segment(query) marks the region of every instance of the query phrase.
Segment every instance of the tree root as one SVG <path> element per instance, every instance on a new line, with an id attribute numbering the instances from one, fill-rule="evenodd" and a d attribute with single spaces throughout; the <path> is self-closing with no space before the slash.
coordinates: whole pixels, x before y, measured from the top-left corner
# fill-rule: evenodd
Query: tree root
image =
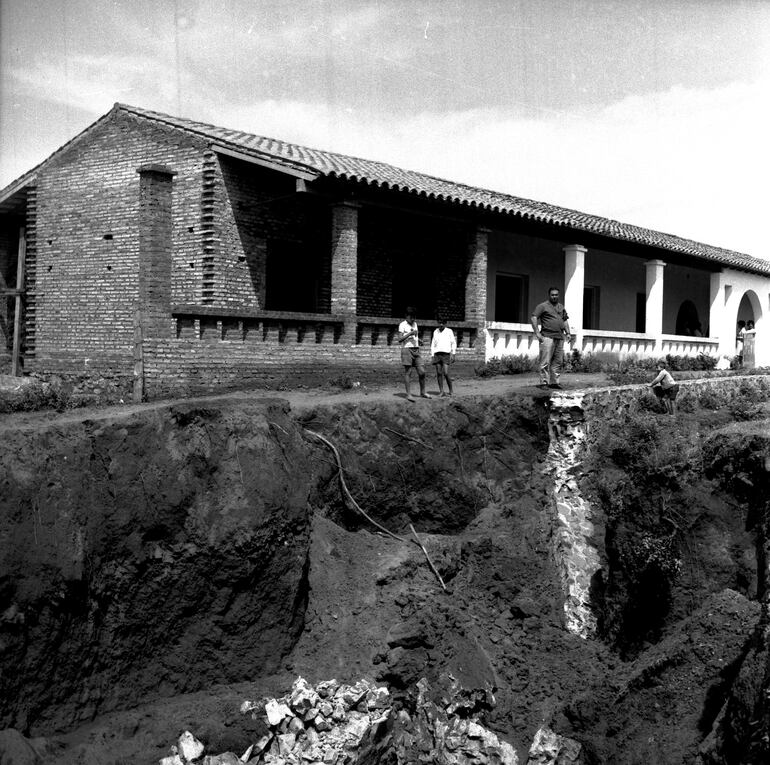
<path id="1" fill-rule="evenodd" d="M 423 545 L 416 532 L 413 525 L 410 522 L 409 526 L 416 541 L 416 542 L 422 550 L 431 569 L 436 576 L 444 591 L 446 591 L 446 586 L 440 574 L 434 565 L 424 545 Z"/>
<path id="2" fill-rule="evenodd" d="M 366 513 L 357 503 L 350 492 L 345 481 L 343 468 L 338 450 L 331 441 L 324 436 L 314 431 L 305 428 L 306 432 L 320 440 L 332 450 L 335 458 L 341 487 L 343 494 L 355 510 L 358 512 L 375 527 L 387 535 L 400 542 L 408 544 L 410 541 L 393 533 L 379 523 Z M 426 549 L 420 540 L 411 522 L 409 526 L 415 539 L 413 543 L 420 547 L 423 552 L 430 567 L 444 590 L 446 590 L 446 586 L 440 574 L 434 565 Z"/>

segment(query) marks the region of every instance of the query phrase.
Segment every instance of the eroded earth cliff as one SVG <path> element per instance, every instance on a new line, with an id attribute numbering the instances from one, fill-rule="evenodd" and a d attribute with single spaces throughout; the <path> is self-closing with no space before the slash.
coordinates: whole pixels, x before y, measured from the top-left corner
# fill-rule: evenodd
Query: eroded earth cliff
<path id="1" fill-rule="evenodd" d="M 244 752 L 260 732 L 258 722 L 240 712 L 243 699 L 285 695 L 297 678 L 387 684 L 395 704 L 412 709 L 421 679 L 438 699 L 450 684 L 492 692 L 494 700 L 479 718 L 526 762 L 534 734 L 544 725 L 580 744 L 582 763 L 760 763 L 767 754 L 769 669 L 763 604 L 767 591 L 767 509 L 770 442 L 763 377 L 728 392 L 693 388 L 676 419 L 660 414 L 638 391 L 576 397 L 563 406 L 532 390 L 409 404 L 393 396 L 292 406 L 280 398 L 230 397 L 50 419 L 3 419 L 0 536 L 0 723 L 0 738 L 31 762 L 136 763 L 160 760 L 183 729 L 192 730 L 210 752 Z M 337 447 L 347 488 L 357 504 L 401 540 L 381 533 L 360 515 L 341 487 L 334 453 L 310 432 L 320 433 Z M 413 539 L 412 523 L 446 589 Z M 575 606 L 589 609 L 572 623 Z M 735 405 L 749 398 L 756 411 Z"/>

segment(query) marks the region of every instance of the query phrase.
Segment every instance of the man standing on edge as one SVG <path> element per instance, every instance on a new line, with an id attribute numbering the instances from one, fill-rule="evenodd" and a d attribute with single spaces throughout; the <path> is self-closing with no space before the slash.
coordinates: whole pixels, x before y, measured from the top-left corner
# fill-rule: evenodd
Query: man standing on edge
<path id="1" fill-rule="evenodd" d="M 410 374 L 413 367 L 417 369 L 421 398 L 432 398 L 425 390 L 425 369 L 420 355 L 418 326 L 414 317 L 414 308 L 407 308 L 405 314 L 405 320 L 398 325 L 398 340 L 401 345 L 401 359 L 404 370 L 404 381 L 407 400 L 411 402 L 415 400 L 410 391 Z"/>
<path id="2" fill-rule="evenodd" d="M 539 356 L 540 388 L 547 388 L 560 389 L 559 378 L 563 366 L 564 340 L 571 340 L 571 334 L 568 322 L 568 315 L 564 307 L 559 301 L 560 291 L 554 287 L 550 287 L 548 293 L 548 300 L 537 305 L 531 317 L 531 323 L 536 337 L 540 344 Z"/>

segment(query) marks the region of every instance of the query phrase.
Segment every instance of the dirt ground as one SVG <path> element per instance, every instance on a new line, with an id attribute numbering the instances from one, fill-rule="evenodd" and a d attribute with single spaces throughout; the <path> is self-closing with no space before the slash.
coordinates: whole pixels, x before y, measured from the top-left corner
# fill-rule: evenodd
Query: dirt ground
<path id="1" fill-rule="evenodd" d="M 727 698 L 759 616 L 759 606 L 738 574 L 752 564 L 754 539 L 741 527 L 741 509 L 714 483 L 702 488 L 709 504 L 686 562 L 688 578 L 677 592 L 661 639 L 627 660 L 601 640 L 582 640 L 563 627 L 563 588 L 552 556 L 550 488 L 543 470 L 548 441 L 545 400 L 534 376 L 457 380 L 453 399 L 406 401 L 399 387 L 253 392 L 53 414 L 29 414 L 0 417 L 4 468 L 0 598 L 1 725 L 24 733 L 36 753 L 27 761 L 111 765 L 157 762 L 182 730 L 190 729 L 213 752 L 245 750 L 259 730 L 237 710 L 244 699 L 284 694 L 298 674 L 314 682 L 333 677 L 349 683 L 363 677 L 384 682 L 403 697 L 421 676 L 440 689 L 450 675 L 469 687 L 494 688 L 497 703 L 485 723 L 515 745 L 522 763 L 536 728 L 545 723 L 583 743 L 585 763 L 692 763 Z M 332 452 L 307 432 L 321 432 L 339 448 L 347 487 L 360 506 L 403 541 L 379 533 L 345 502 Z M 567 389 L 603 386 L 603 375 L 566 375 Z M 444 590 L 411 537 L 413 523 L 446 585 Z"/>

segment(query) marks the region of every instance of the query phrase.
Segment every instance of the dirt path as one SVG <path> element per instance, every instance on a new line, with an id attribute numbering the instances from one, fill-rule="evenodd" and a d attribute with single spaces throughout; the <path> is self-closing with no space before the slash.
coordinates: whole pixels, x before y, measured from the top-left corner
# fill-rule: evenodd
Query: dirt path
<path id="1" fill-rule="evenodd" d="M 139 404 L 128 403 L 99 407 L 86 407 L 65 411 L 20 412 L 0 415 L 0 431 L 44 429 L 54 424 L 62 424 L 87 420 L 96 421 L 117 419 L 138 412 L 162 409 L 179 402 L 201 404 L 217 402 L 264 399 L 279 399 L 288 401 L 294 411 L 322 405 L 334 405 L 344 403 L 356 404 L 366 401 L 398 401 L 405 406 L 422 407 L 431 405 L 431 401 L 419 399 L 413 403 L 407 402 L 402 387 L 395 384 L 378 386 L 363 386 L 342 390 L 332 389 L 300 388 L 285 391 L 265 390 L 236 391 L 227 393 L 178 399 L 165 399 Z M 537 387 L 538 379 L 536 374 L 508 375 L 486 378 L 457 379 L 454 383 L 454 397 L 522 395 L 544 395 Z M 609 383 L 604 373 L 565 375 L 562 380 L 565 389 L 572 390 L 602 386 Z M 430 395 L 439 396 L 435 379 L 429 379 L 426 387 Z"/>

